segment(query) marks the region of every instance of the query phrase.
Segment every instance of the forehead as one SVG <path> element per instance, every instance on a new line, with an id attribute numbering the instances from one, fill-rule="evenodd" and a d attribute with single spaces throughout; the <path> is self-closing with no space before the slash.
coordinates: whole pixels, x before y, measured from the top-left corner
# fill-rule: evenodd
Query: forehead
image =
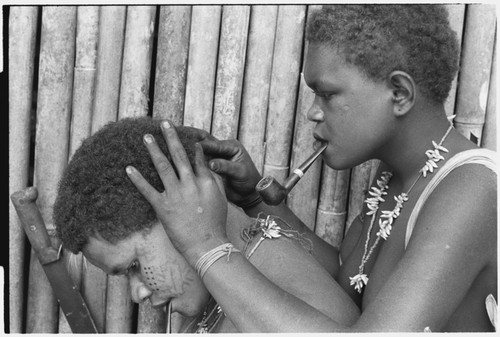
<path id="1" fill-rule="evenodd" d="M 307 51 L 304 69 L 304 78 L 307 84 L 311 86 L 312 85 L 331 84 L 336 82 L 340 82 L 348 80 L 354 77 L 364 77 L 356 66 L 347 63 L 336 47 L 323 43 L 313 42 L 309 44 Z"/>

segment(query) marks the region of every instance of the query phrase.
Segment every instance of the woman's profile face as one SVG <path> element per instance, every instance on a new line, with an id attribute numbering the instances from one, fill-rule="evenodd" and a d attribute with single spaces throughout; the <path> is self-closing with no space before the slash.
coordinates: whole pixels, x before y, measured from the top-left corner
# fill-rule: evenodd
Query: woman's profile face
<path id="1" fill-rule="evenodd" d="M 195 316 L 203 310 L 209 298 L 209 294 L 195 270 L 190 266 L 184 258 L 173 246 L 162 226 L 159 222 L 155 222 L 152 227 L 135 233 L 125 239 L 113 244 L 99 237 L 90 237 L 88 244 L 83 248 L 83 253 L 89 261 L 110 275 L 126 275 L 129 280 L 131 296 L 134 302 L 139 303 L 149 299 L 153 307 L 161 307 L 172 301 L 172 311 L 178 312 L 185 316 Z"/>

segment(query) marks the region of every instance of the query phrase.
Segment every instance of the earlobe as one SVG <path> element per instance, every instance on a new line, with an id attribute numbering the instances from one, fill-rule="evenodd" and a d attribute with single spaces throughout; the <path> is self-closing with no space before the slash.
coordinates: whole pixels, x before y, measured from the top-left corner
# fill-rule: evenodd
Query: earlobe
<path id="1" fill-rule="evenodd" d="M 415 83 L 413 79 L 410 75 L 405 72 L 401 71 L 393 71 L 389 76 L 391 86 L 393 94 L 392 93 L 393 111 L 395 116 L 399 117 L 404 115 L 411 110 L 415 102 L 416 94 L 416 87 Z"/>

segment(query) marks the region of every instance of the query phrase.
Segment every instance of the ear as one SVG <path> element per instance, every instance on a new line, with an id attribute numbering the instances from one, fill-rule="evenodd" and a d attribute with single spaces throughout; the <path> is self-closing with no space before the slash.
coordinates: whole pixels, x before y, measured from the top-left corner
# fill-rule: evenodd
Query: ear
<path id="1" fill-rule="evenodd" d="M 405 115 L 412 108 L 415 103 L 416 95 L 416 87 L 415 83 L 413 79 L 410 75 L 405 72 L 401 71 L 394 71 L 389 74 L 389 80 L 393 94 L 392 98 L 393 104 L 393 112 L 397 117 Z"/>

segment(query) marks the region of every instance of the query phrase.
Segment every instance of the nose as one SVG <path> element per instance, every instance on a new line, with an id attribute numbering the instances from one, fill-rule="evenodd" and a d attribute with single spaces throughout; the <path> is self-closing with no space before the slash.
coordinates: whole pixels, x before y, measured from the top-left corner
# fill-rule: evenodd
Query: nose
<path id="1" fill-rule="evenodd" d="M 129 278 L 130 289 L 132 300 L 136 303 L 141 303 L 148 298 L 153 294 L 152 290 L 143 283 L 137 275 L 130 275 Z"/>
<path id="2" fill-rule="evenodd" d="M 313 102 L 307 113 L 307 117 L 309 121 L 316 122 L 318 123 L 323 121 L 324 115 L 323 111 L 321 110 L 315 102 Z"/>

